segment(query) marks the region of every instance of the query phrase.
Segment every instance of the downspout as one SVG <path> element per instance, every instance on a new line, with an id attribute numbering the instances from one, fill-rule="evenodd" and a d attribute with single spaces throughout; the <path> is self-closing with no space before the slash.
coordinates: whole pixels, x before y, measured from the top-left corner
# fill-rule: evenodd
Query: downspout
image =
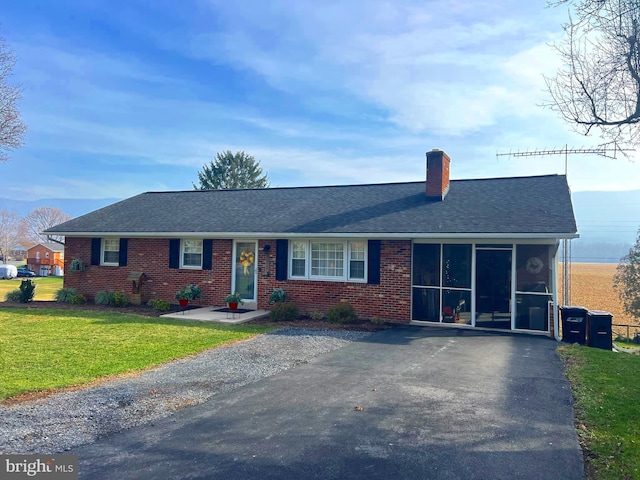
<path id="1" fill-rule="evenodd" d="M 559 324 L 560 320 L 558 316 L 559 312 L 558 303 L 557 266 L 557 255 L 560 243 L 558 238 L 556 244 L 555 250 L 553 254 L 552 269 L 553 298 L 553 306 L 554 328 L 554 337 L 557 342 L 561 340 L 559 333 Z"/>

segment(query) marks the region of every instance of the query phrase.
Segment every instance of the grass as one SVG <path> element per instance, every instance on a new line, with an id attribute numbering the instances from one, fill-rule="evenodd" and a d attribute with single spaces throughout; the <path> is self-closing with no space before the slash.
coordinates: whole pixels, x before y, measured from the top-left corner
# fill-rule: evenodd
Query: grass
<path id="1" fill-rule="evenodd" d="M 34 300 L 38 300 L 47 301 L 54 300 L 56 291 L 63 287 L 63 277 L 57 277 L 51 276 L 49 277 L 36 277 L 31 279 L 37 285 Z M 4 302 L 6 294 L 10 291 L 18 289 L 23 278 L 17 278 L 10 280 L 0 280 L 0 302 Z"/>
<path id="2" fill-rule="evenodd" d="M 637 378 L 640 371 L 640 356 L 636 355 L 622 354 L 581 346 L 563 344 L 559 348 L 559 352 L 565 363 L 567 377 L 569 378 L 575 400 L 576 417 L 580 439 L 586 454 L 588 478 L 601 480 L 616 479 L 640 479 L 640 383 Z"/>
<path id="3" fill-rule="evenodd" d="M 0 400 L 29 392 L 36 392 L 82 385 L 107 376 L 142 370 L 178 358 L 269 331 L 269 327 L 236 325 L 230 326 L 170 319 L 150 318 L 134 315 L 76 310 L 37 309 L 21 308 L 2 308 L 0 315 Z"/>

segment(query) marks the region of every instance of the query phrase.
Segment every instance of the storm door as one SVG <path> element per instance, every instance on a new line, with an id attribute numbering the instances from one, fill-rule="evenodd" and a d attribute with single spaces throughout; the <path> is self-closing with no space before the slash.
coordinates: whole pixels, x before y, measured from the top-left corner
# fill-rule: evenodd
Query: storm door
<path id="1" fill-rule="evenodd" d="M 505 329 L 511 329 L 512 281 L 512 248 L 494 249 L 487 249 L 477 248 L 476 253 L 476 307 L 475 326 L 482 327 Z"/>
<path id="2" fill-rule="evenodd" d="M 257 251 L 257 242 L 253 241 L 236 241 L 234 251 L 234 269 L 232 281 L 232 292 L 238 292 L 245 301 L 256 301 L 257 297 L 257 273 L 256 269 Z"/>

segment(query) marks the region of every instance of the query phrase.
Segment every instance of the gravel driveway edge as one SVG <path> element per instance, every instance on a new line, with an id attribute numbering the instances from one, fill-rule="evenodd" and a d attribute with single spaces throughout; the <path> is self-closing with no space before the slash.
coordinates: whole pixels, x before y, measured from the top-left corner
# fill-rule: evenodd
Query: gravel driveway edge
<path id="1" fill-rule="evenodd" d="M 228 392 L 295 366 L 369 336 L 370 332 L 284 328 L 239 343 L 211 349 L 197 355 L 171 362 L 130 377 L 123 377 L 86 389 L 52 395 L 48 397 L 0 407 L 0 454 L 51 454 L 65 451 L 77 446 L 93 442 L 99 438 L 171 415 L 175 411 L 206 402 L 219 393 Z"/>

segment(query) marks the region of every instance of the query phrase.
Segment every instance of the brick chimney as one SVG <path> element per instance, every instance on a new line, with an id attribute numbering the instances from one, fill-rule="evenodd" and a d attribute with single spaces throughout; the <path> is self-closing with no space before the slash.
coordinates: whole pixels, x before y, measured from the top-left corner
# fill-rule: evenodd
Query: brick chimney
<path id="1" fill-rule="evenodd" d="M 449 178 L 450 172 L 450 157 L 444 152 L 438 149 L 434 149 L 426 153 L 427 163 L 426 192 L 426 196 L 435 199 L 443 200 L 448 193 L 450 184 Z"/>

